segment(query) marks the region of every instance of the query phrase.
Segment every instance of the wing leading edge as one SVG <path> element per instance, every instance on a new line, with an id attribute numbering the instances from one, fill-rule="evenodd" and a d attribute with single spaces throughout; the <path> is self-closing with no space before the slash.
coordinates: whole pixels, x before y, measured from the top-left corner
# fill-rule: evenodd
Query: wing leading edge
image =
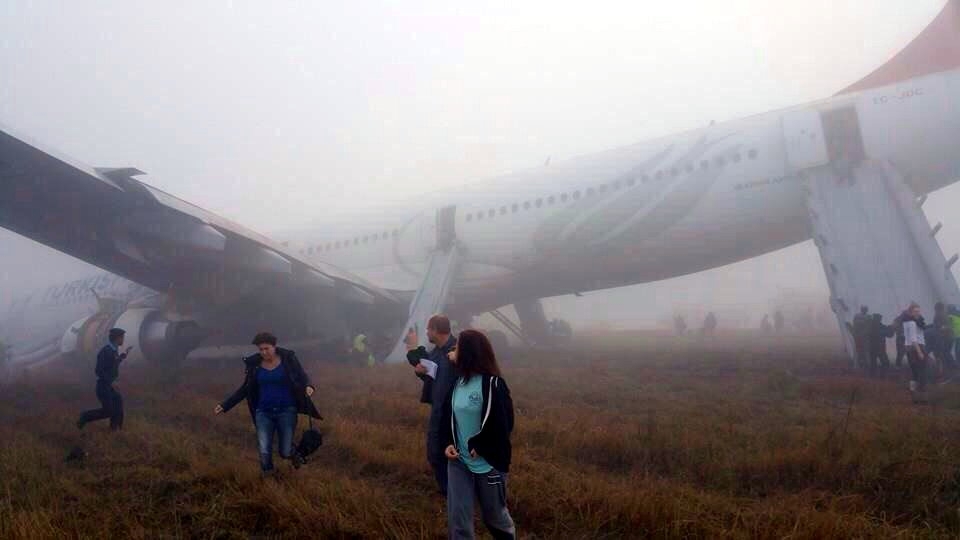
<path id="1" fill-rule="evenodd" d="M 397 297 L 337 267 L 302 260 L 281 244 L 134 178 L 145 173 L 133 168 L 91 168 L 27 140 L 0 126 L 0 226 L 135 282 L 160 291 L 176 288 L 178 296 L 218 305 L 229 305 L 233 299 L 254 297 L 269 286 L 304 292 L 328 292 L 349 303 L 397 305 Z"/>

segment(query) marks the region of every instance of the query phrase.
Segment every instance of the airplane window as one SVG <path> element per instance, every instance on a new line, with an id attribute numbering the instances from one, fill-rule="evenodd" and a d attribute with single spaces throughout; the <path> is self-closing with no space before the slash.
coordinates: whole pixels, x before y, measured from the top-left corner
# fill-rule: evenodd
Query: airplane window
<path id="1" fill-rule="evenodd" d="M 741 156 L 739 152 L 735 153 L 734 153 L 732 157 L 732 161 L 735 163 L 740 163 L 741 159 Z"/>
<path id="2" fill-rule="evenodd" d="M 748 152 L 748 158 L 752 160 L 756 158 L 758 153 L 756 149 L 750 149 Z"/>
<path id="3" fill-rule="evenodd" d="M 632 187 L 634 186 L 636 181 L 635 178 L 632 177 L 628 179 L 627 182 L 628 187 Z"/>
<path id="4" fill-rule="evenodd" d="M 338 249 L 342 246 L 340 246 L 340 242 L 338 240 L 336 243 L 335 241 L 335 245 L 334 243 L 336 249 Z"/>
<path id="5" fill-rule="evenodd" d="M 581 195 L 581 192 L 578 190 L 573 193 L 573 199 L 576 200 L 580 199 Z"/>
<path id="6" fill-rule="evenodd" d="M 539 208 L 542 206 L 543 202 L 543 200 L 539 198 L 537 200 L 536 198 L 535 205 L 538 209 Z"/>
<path id="7" fill-rule="evenodd" d="M 355 245 L 359 245 L 359 238 L 354 238 L 353 240 L 353 244 Z"/>
<path id="8" fill-rule="evenodd" d="M 726 159 L 722 156 L 716 156 L 714 159 L 715 165 L 723 167 L 726 163 Z"/>
<path id="9" fill-rule="evenodd" d="M 567 202 L 568 198 L 568 197 L 567 193 L 562 193 L 560 198 L 561 200 L 561 202 Z"/>
<path id="10" fill-rule="evenodd" d="M 472 220 L 473 216 L 471 213 L 467 213 L 469 214 L 466 214 L 466 218 L 465 218 L 467 222 L 473 221 Z"/>
<path id="11" fill-rule="evenodd" d="M 392 234 L 394 237 L 398 237 L 399 235 L 399 231 L 398 229 L 394 229 L 392 232 Z"/>
<path id="12" fill-rule="evenodd" d="M 552 195 L 547 198 L 547 204 L 549 205 L 553 205 L 555 201 L 555 197 Z"/>
<path id="13" fill-rule="evenodd" d="M 480 211 L 482 212 L 478 212 L 476 217 L 477 217 L 478 220 L 482 220 L 484 217 L 484 212 Z"/>
<path id="14" fill-rule="evenodd" d="M 513 203 L 511 206 L 511 210 L 514 214 L 515 213 L 519 210 L 519 206 L 517 203 Z"/>
<path id="15" fill-rule="evenodd" d="M 491 209 L 488 212 L 488 217 L 493 218 L 495 215 L 495 210 Z"/>
<path id="16" fill-rule="evenodd" d="M 387 239 L 389 235 L 388 232 L 383 232 L 382 235 L 382 239 L 385 240 Z"/>
<path id="17" fill-rule="evenodd" d="M 368 236 L 364 236 L 362 239 L 363 243 L 367 243 L 368 241 Z"/>
<path id="18" fill-rule="evenodd" d="M 594 188 L 591 187 L 586 190 L 586 194 L 588 197 L 594 195 L 595 191 Z"/>
<path id="19" fill-rule="evenodd" d="M 530 203 L 529 201 L 525 201 L 523 204 L 524 211 L 525 210 L 529 210 L 530 208 Z"/>
<path id="20" fill-rule="evenodd" d="M 505 215 L 507 212 L 507 208 L 506 206 L 502 206 L 499 211 L 500 215 Z"/>

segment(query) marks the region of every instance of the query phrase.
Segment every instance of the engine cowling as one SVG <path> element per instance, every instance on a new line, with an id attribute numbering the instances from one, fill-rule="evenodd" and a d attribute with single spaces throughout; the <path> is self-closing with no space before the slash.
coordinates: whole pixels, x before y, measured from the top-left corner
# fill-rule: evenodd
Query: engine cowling
<path id="1" fill-rule="evenodd" d="M 195 321 L 172 321 L 166 318 L 160 310 L 151 308 L 135 308 L 116 313 L 106 313 L 100 312 L 77 321 L 68 328 L 61 339 L 60 347 L 61 353 L 89 358 L 95 355 L 107 340 L 110 329 L 116 327 L 126 330 L 124 347 L 133 347 L 127 360 L 131 362 L 152 362 L 175 361 L 183 358 L 188 351 L 200 343 L 205 335 Z"/>

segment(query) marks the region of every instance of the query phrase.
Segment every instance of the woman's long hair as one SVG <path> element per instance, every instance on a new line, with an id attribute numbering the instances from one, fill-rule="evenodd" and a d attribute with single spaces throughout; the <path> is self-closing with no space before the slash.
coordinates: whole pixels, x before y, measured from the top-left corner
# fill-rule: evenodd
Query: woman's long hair
<path id="1" fill-rule="evenodd" d="M 476 330 L 464 330 L 459 334 L 457 342 L 457 369 L 466 382 L 474 375 L 485 375 L 500 376 L 500 370 L 491 344 L 485 334 Z"/>

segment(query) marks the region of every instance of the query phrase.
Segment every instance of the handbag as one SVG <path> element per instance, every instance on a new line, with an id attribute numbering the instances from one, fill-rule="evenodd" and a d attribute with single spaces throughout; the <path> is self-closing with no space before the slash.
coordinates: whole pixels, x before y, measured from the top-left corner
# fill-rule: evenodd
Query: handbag
<path id="1" fill-rule="evenodd" d="M 323 443 L 322 433 L 313 426 L 312 419 L 308 414 L 308 427 L 301 436 L 300 440 L 296 446 L 295 452 L 302 462 L 306 462 L 308 457 L 319 449 Z"/>

